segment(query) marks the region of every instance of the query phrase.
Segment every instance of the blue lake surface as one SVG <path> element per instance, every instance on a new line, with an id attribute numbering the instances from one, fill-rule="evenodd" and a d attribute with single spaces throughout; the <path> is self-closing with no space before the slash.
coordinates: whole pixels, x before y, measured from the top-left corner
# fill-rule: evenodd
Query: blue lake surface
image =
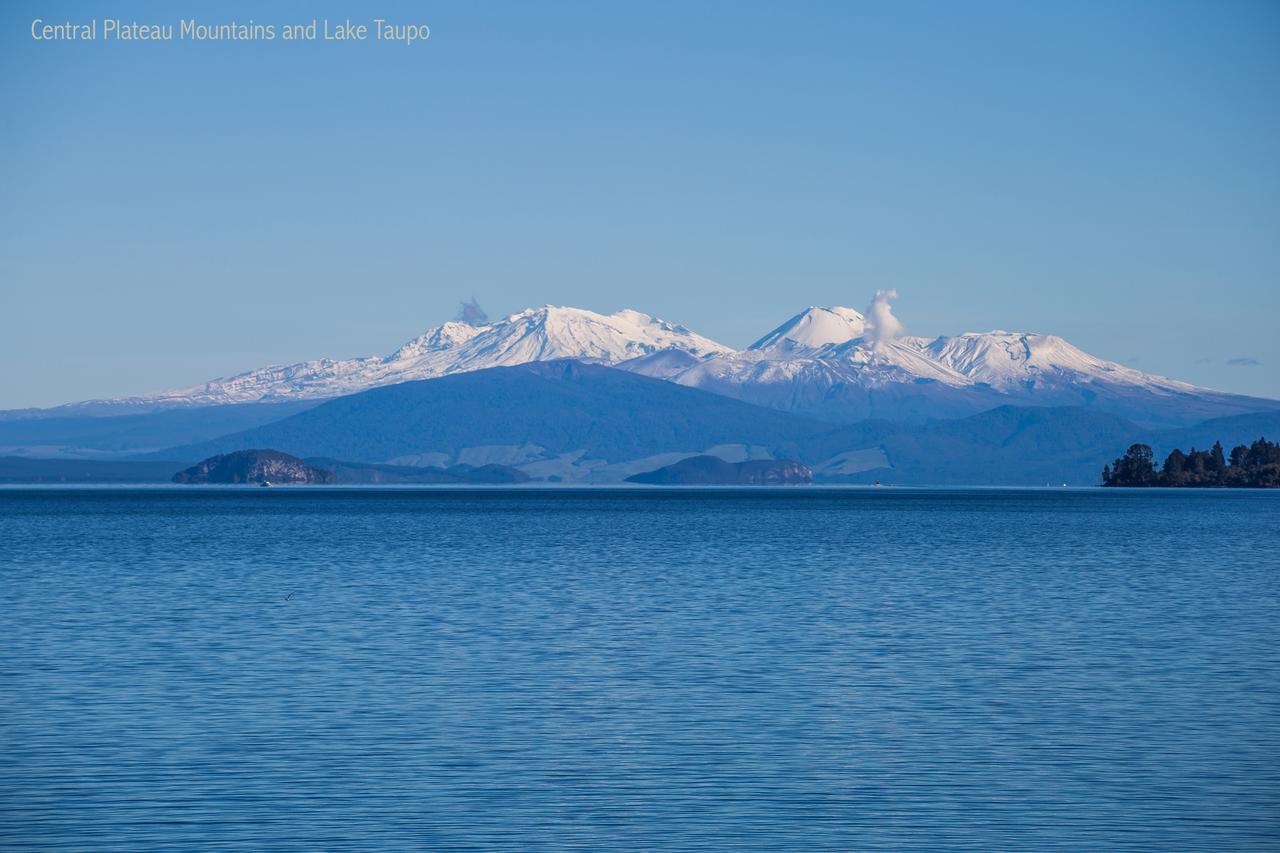
<path id="1" fill-rule="evenodd" d="M 1277 849 L 1280 845 L 1280 494 L 1230 491 L 856 490 L 33 489 L 0 489 L 0 848 L 84 850 L 609 849 Z"/>

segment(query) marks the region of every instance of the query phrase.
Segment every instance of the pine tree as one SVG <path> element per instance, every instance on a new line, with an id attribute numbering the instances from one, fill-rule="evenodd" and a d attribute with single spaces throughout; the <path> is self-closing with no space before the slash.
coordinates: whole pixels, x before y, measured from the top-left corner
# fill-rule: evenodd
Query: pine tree
<path id="1" fill-rule="evenodd" d="M 1230 466 L 1237 469 L 1242 468 L 1245 463 L 1245 459 L 1248 453 L 1248 447 L 1244 445 L 1236 445 L 1230 453 Z"/>
<path id="2" fill-rule="evenodd" d="M 1153 462 L 1153 452 L 1150 446 L 1143 444 L 1133 444 L 1126 452 L 1124 456 L 1116 461 L 1114 471 L 1114 479 L 1117 485 L 1130 486 L 1148 486 L 1156 484 L 1156 473 Z"/>
<path id="3" fill-rule="evenodd" d="M 1180 449 L 1175 449 L 1168 454 L 1164 463 L 1161 478 L 1162 484 L 1172 486 L 1182 485 L 1187 480 L 1186 468 L 1187 458 Z"/>
<path id="4" fill-rule="evenodd" d="M 1216 473 L 1220 474 L 1225 467 L 1225 461 L 1223 448 L 1220 441 L 1215 441 L 1214 445 L 1211 452 L 1211 464 L 1210 469 Z"/>

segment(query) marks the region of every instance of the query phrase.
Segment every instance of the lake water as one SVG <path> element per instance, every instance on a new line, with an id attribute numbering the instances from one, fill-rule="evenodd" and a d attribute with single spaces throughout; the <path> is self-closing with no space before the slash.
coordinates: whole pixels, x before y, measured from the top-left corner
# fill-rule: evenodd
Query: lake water
<path id="1" fill-rule="evenodd" d="M 425 490 L 0 489 L 0 846 L 9 849 L 737 849 L 862 850 L 898 847 L 997 849 L 1239 849 L 1280 847 L 1280 493 L 1065 490 Z"/>

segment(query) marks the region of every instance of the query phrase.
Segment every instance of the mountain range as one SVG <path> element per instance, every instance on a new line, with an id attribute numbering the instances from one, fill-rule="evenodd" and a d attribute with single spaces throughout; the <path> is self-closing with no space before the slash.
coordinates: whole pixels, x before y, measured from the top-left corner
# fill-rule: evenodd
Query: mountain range
<path id="1" fill-rule="evenodd" d="M 866 314 L 844 307 L 805 309 L 742 350 L 733 350 L 678 325 L 630 310 L 607 316 L 573 308 L 534 308 L 486 325 L 447 322 L 383 357 L 316 361 L 257 370 L 175 391 L 0 413 L 0 454 L 27 457 L 191 462 L 249 447 L 356 465 L 461 471 L 458 466 L 503 466 L 535 481 L 610 483 L 704 454 L 732 463 L 750 460 L 794 460 L 812 469 L 815 481 L 996 484 L 1095 483 L 1099 469 L 1136 440 L 1164 447 L 1240 443 L 1280 431 L 1280 401 L 1226 394 L 1143 373 L 1089 355 L 1056 336 L 998 331 L 926 339 L 902 334 L 881 293 Z M 27 465 L 14 461 L 13 469 L 34 477 Z M 81 476 L 77 467 L 49 475 Z M 102 469 L 115 479 L 133 474 Z"/>
<path id="2" fill-rule="evenodd" d="M 624 310 L 608 316 L 580 309 L 550 306 L 522 311 L 497 322 L 478 327 L 457 321 L 446 322 L 411 340 L 388 355 L 338 360 L 326 359 L 266 367 L 188 387 L 137 396 L 88 401 L 58 408 L 92 414 L 185 407 L 327 399 L 387 385 L 496 367 L 567 358 L 589 362 L 611 364 L 663 351 L 677 351 L 701 358 L 727 353 L 732 350 L 679 326 L 636 311 Z"/>
<path id="3" fill-rule="evenodd" d="M 1224 393 L 1145 373 L 1087 354 L 1056 335 L 996 331 L 929 338 L 902 335 L 883 300 L 884 316 L 877 322 L 848 307 L 808 307 L 741 351 L 719 344 L 684 327 L 631 309 L 604 315 L 582 309 L 550 306 L 526 310 L 481 326 L 448 321 L 385 355 L 272 366 L 187 387 L 138 396 L 88 401 L 25 415 L 41 417 L 138 413 L 178 408 L 299 403 L 330 399 L 377 387 L 497 367 L 568 358 L 605 365 L 836 424 L 874 418 L 916 422 L 961 417 L 1001 406 L 1082 406 L 1108 412 L 1151 427 L 1188 425 L 1209 418 L 1280 408 L 1280 401 Z"/>
<path id="4" fill-rule="evenodd" d="M 765 406 L 809 415 L 823 420 L 846 423 L 875 418 L 917 422 L 965 416 L 1001 406 L 1081 406 L 1115 414 L 1149 426 L 1185 425 L 1212 417 L 1280 407 L 1280 402 L 1222 393 L 1138 371 L 1089 355 L 1057 336 L 996 331 L 931 338 L 880 334 L 864 315 L 851 309 L 811 307 L 779 326 L 746 349 L 673 365 L 671 359 L 641 358 L 622 367 Z"/>
<path id="5" fill-rule="evenodd" d="M 1101 468 L 1132 442 L 1146 442 L 1162 453 L 1173 447 L 1208 447 L 1218 439 L 1228 446 L 1280 431 L 1280 410 L 1231 416 L 1176 429 L 1149 429 L 1109 413 L 1083 407 L 1000 407 L 963 418 L 918 424 L 879 420 L 840 425 L 758 406 L 603 365 L 564 360 L 488 369 L 377 388 L 328 401 L 283 419 L 204 442 L 165 449 L 143 458 L 192 461 L 249 447 L 268 447 L 304 458 L 321 457 L 357 465 L 389 465 L 451 470 L 454 466 L 505 465 L 538 482 L 614 483 L 697 456 L 711 456 L 732 463 L 754 460 L 794 460 L 811 468 L 815 482 L 920 484 L 1027 485 L 1096 483 Z"/>

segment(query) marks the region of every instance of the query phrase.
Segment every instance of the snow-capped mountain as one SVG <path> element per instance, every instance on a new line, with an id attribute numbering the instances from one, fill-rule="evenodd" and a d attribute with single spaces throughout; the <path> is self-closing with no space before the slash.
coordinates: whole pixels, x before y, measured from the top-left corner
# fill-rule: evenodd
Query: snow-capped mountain
<path id="1" fill-rule="evenodd" d="M 752 344 L 747 350 L 774 354 L 810 352 L 829 344 L 838 344 L 860 337 L 865 333 L 867 324 L 865 316 L 853 309 L 841 307 L 826 308 L 813 306 L 796 315 Z"/>
<path id="2" fill-rule="evenodd" d="M 623 363 L 620 367 L 752 403 L 836 422 L 851 422 L 874 417 L 896 420 L 918 420 L 961 416 L 1002 404 L 999 395 L 987 389 L 977 389 L 963 374 L 931 358 L 918 340 L 894 340 L 874 345 L 862 336 L 815 346 L 783 337 L 773 344 L 714 356 L 672 371 L 656 372 L 648 368 L 658 357 Z"/>
<path id="3" fill-rule="evenodd" d="M 1005 404 L 1087 406 L 1152 425 L 1179 424 L 1277 406 L 1276 402 L 1225 394 L 1135 370 L 1089 355 L 1056 336 L 996 331 L 930 339 L 903 335 L 886 338 L 876 335 L 865 315 L 846 307 L 809 307 L 746 349 L 694 361 L 653 356 L 620 365 L 627 369 L 750 402 L 833 421 L 848 422 L 871 418 L 914 420 L 960 417 Z"/>
<path id="4" fill-rule="evenodd" d="M 447 322 L 410 341 L 389 355 L 337 360 L 319 360 L 263 368 L 185 388 L 101 402 L 129 406 L 197 406 L 330 398 L 388 384 L 535 361 L 569 358 L 608 365 L 660 352 L 682 352 L 696 360 L 732 351 L 683 327 L 628 309 L 608 316 L 576 308 L 547 306 L 520 312 L 486 326 L 472 326 L 458 322 Z"/>
<path id="5" fill-rule="evenodd" d="M 532 308 L 483 326 L 447 321 L 387 355 L 271 366 L 195 386 L 141 396 L 59 407 L 74 414 L 116 413 L 230 404 L 316 401 L 392 384 L 490 368 L 566 358 L 607 365 L 777 409 L 834 422 L 852 422 L 870 418 L 913 421 L 961 417 L 1003 405 L 1087 406 L 1152 426 L 1188 424 L 1208 418 L 1280 407 L 1280 402 L 1220 393 L 1131 369 L 1087 354 L 1056 336 L 997 331 L 930 338 L 906 336 L 889 310 L 890 291 L 880 292 L 866 315 L 846 307 L 810 307 L 737 352 L 682 327 L 630 309 L 607 315 L 569 307 Z"/>
<path id="6" fill-rule="evenodd" d="M 1189 384 L 1145 373 L 1089 355 L 1057 336 L 1017 333 L 996 330 L 986 333 L 967 333 L 952 337 L 943 336 L 927 342 L 922 348 L 931 358 L 955 370 L 974 382 L 983 383 L 1004 391 L 1039 388 L 1044 389 L 1069 385 L 1086 380 L 1101 380 L 1113 384 L 1166 390 L 1171 393 L 1195 392 L 1205 390 Z"/>

